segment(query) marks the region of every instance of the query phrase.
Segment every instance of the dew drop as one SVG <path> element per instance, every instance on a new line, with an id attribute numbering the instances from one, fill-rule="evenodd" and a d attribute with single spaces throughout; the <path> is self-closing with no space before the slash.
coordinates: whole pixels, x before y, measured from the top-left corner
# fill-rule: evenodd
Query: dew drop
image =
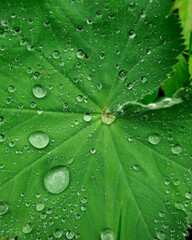
<path id="1" fill-rule="evenodd" d="M 1 115 L 0 117 L 0 123 L 1 125 L 4 121 L 4 119 Z"/>
<path id="2" fill-rule="evenodd" d="M 60 53 L 58 51 L 54 51 L 53 53 L 53 57 L 56 59 L 59 59 L 60 57 Z"/>
<path id="3" fill-rule="evenodd" d="M 84 57 L 84 53 L 83 50 L 79 50 L 76 52 L 76 56 L 79 58 L 83 58 Z"/>
<path id="4" fill-rule="evenodd" d="M 6 214 L 8 210 L 8 205 L 4 202 L 0 202 L 0 216 Z"/>
<path id="5" fill-rule="evenodd" d="M 31 224 L 27 223 L 27 224 L 23 226 L 22 231 L 23 233 L 27 234 L 31 232 L 33 228 L 32 228 Z"/>
<path id="6" fill-rule="evenodd" d="M 63 231 L 59 229 L 56 229 L 53 233 L 54 237 L 58 239 L 62 237 L 63 233 Z"/>
<path id="7" fill-rule="evenodd" d="M 178 144 L 174 145 L 171 149 L 172 153 L 176 155 L 180 154 L 182 151 L 182 149 L 180 145 Z"/>
<path id="8" fill-rule="evenodd" d="M 15 87 L 11 85 L 8 87 L 8 91 L 12 93 L 13 92 L 15 91 Z"/>
<path id="9" fill-rule="evenodd" d="M 139 166 L 138 165 L 134 165 L 133 168 L 136 172 L 137 171 L 139 170 Z"/>
<path id="10" fill-rule="evenodd" d="M 31 134 L 30 133 L 29 140 L 29 141 L 31 144 L 32 145 L 36 148 L 40 149 L 44 148 L 48 145 L 49 141 L 49 136 L 45 133 L 41 131 L 36 131 L 38 132 L 35 132 Z"/>
<path id="11" fill-rule="evenodd" d="M 36 210 L 38 211 L 42 211 L 43 210 L 45 206 L 44 203 L 38 203 L 36 206 Z"/>
<path id="12" fill-rule="evenodd" d="M 36 84 L 36 86 L 35 84 L 32 90 L 34 95 L 34 96 L 38 98 L 42 98 L 45 97 L 46 93 L 45 87 L 44 89 L 41 85 Z"/>
<path id="13" fill-rule="evenodd" d="M 191 199 L 192 198 L 192 194 L 189 192 L 188 191 L 185 195 L 185 196 L 187 199 Z"/>
<path id="14" fill-rule="evenodd" d="M 108 228 L 104 230 L 101 234 L 101 240 L 115 240 L 115 235 L 113 231 L 110 229 Z"/>
<path id="15" fill-rule="evenodd" d="M 92 118 L 91 115 L 87 114 L 86 113 L 83 117 L 84 121 L 87 122 L 91 121 Z"/>
<path id="16" fill-rule="evenodd" d="M 125 70 L 121 70 L 118 74 L 119 79 L 121 80 L 125 80 L 127 77 L 127 72 Z"/>
<path id="17" fill-rule="evenodd" d="M 148 138 L 149 142 L 153 145 L 155 145 L 159 144 L 161 140 L 159 134 L 155 133 L 153 134 L 151 134 Z"/>
<path id="18" fill-rule="evenodd" d="M 133 39 L 134 38 L 136 37 L 136 34 L 134 30 L 130 30 L 132 31 L 129 31 L 129 38 Z"/>
<path id="19" fill-rule="evenodd" d="M 0 134 L 0 143 L 4 141 L 5 140 L 5 136 L 2 134 Z"/>
<path id="20" fill-rule="evenodd" d="M 78 95 L 76 98 L 76 99 L 78 102 L 82 102 L 83 98 L 81 95 Z"/>
<path id="21" fill-rule="evenodd" d="M 75 235 L 73 231 L 68 231 L 66 234 L 66 238 L 69 239 L 73 239 L 74 235 Z"/>
<path id="22" fill-rule="evenodd" d="M 48 192 L 55 194 L 58 194 L 62 192 L 66 189 L 69 184 L 70 178 L 69 174 L 69 170 L 64 166 L 58 166 L 49 170 L 45 176 L 44 177 L 44 185 Z"/>
<path id="23" fill-rule="evenodd" d="M 165 234 L 161 232 L 157 232 L 157 238 L 160 240 L 164 240 L 165 238 Z"/>

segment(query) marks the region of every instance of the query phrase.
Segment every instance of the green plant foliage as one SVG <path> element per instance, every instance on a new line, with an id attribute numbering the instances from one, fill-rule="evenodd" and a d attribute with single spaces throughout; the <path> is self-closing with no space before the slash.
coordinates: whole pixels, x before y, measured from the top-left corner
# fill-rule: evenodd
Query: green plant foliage
<path id="1" fill-rule="evenodd" d="M 182 87 L 189 85 L 189 76 L 188 63 L 183 55 L 181 53 L 178 58 L 178 63 L 174 66 L 172 75 L 167 78 L 161 85 L 161 87 L 163 90 L 166 96 L 167 96 L 171 97 L 176 91 Z"/>
<path id="2" fill-rule="evenodd" d="M 187 47 L 189 45 L 190 33 L 192 30 L 192 13 L 191 15 L 192 9 L 192 1 L 190 0 L 176 0 L 175 4 L 174 9 L 178 9 L 179 11 L 179 16 L 181 20 L 181 24 L 183 29 L 183 34 L 185 39 L 185 43 Z"/>
<path id="3" fill-rule="evenodd" d="M 191 171 L 192 153 L 191 149 L 192 123 L 192 97 L 188 89 L 183 99 L 166 98 L 157 103 L 141 102 L 145 95 L 155 92 L 177 62 L 176 58 L 183 50 L 179 25 L 175 17 L 169 15 L 172 1 L 164 0 L 125 0 L 98 1 L 84 0 L 56 0 L 28 1 L 8 0 L 1 1 L 0 54 L 1 59 L 0 82 L 0 236 L 6 239 L 18 236 L 18 240 L 73 239 L 92 240 L 162 240 L 166 239 L 183 240 L 191 220 Z"/>

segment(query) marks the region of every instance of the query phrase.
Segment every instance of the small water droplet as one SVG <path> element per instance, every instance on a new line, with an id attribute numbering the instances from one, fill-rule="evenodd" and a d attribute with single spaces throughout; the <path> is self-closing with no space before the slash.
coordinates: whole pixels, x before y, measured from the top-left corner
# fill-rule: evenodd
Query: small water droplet
<path id="1" fill-rule="evenodd" d="M 174 145 L 171 149 L 172 153 L 176 155 L 180 154 L 182 151 L 182 147 L 178 144 Z"/>
<path id="2" fill-rule="evenodd" d="M 8 205 L 4 202 L 0 202 L 0 216 L 6 214 L 8 210 Z"/>
<path id="3" fill-rule="evenodd" d="M 22 231 L 23 233 L 27 234 L 31 232 L 33 228 L 32 227 L 30 223 L 27 223 L 27 224 L 23 226 Z"/>
<path id="4" fill-rule="evenodd" d="M 82 102 L 83 98 L 81 95 L 78 95 L 76 98 L 76 99 L 78 102 Z"/>
<path id="5" fill-rule="evenodd" d="M 4 119 L 1 115 L 0 117 L 0 123 L 1 125 L 4 121 Z"/>
<path id="6" fill-rule="evenodd" d="M 12 93 L 13 92 L 15 91 L 15 87 L 11 85 L 11 86 L 8 87 L 8 91 Z"/>
<path id="7" fill-rule="evenodd" d="M 69 239 L 73 239 L 74 235 L 74 232 L 72 231 L 68 231 L 66 234 L 66 238 Z"/>
<path id="8" fill-rule="evenodd" d="M 127 77 L 127 72 L 125 70 L 121 70 L 118 74 L 119 79 L 121 80 L 125 80 Z"/>
<path id="9" fill-rule="evenodd" d="M 54 51 L 53 53 L 53 57 L 56 59 L 59 59 L 60 57 L 60 53 L 58 51 Z"/>
<path id="10" fill-rule="evenodd" d="M 36 206 L 36 210 L 38 211 L 42 211 L 43 210 L 45 206 L 44 203 L 38 203 Z"/>
<path id="11" fill-rule="evenodd" d="M 137 171 L 139 170 L 139 166 L 138 165 L 134 165 L 133 168 L 136 172 Z"/>
<path id="12" fill-rule="evenodd" d="M 191 199 L 192 198 L 192 194 L 189 192 L 188 191 L 185 195 L 185 196 L 187 199 Z"/>
<path id="13" fill-rule="evenodd" d="M 69 174 L 69 170 L 64 166 L 58 166 L 49 170 L 47 174 L 44 177 L 44 183 L 45 187 L 49 192 L 54 194 L 58 194 L 62 192 L 66 189 L 69 184 L 70 178 Z"/>
<path id="14" fill-rule="evenodd" d="M 40 85 L 36 84 L 36 86 L 35 84 L 32 90 L 34 95 L 34 96 L 38 98 L 42 98 L 46 96 L 46 89 L 44 88 Z"/>
<path id="15" fill-rule="evenodd" d="M 87 122 L 91 121 L 92 118 L 91 115 L 87 114 L 86 113 L 83 117 L 84 121 Z"/>
<path id="16" fill-rule="evenodd" d="M 115 235 L 113 231 L 110 229 L 108 228 L 104 230 L 101 234 L 101 240 L 115 240 Z"/>
<path id="17" fill-rule="evenodd" d="M 130 30 L 132 31 L 129 31 L 129 38 L 133 39 L 134 38 L 136 37 L 136 34 L 134 30 Z"/>
<path id="18" fill-rule="evenodd" d="M 2 134 L 0 134 L 0 143 L 4 141 L 5 139 L 4 135 Z"/>
<path id="19" fill-rule="evenodd" d="M 165 238 L 165 234 L 161 232 L 157 232 L 157 238 L 160 240 L 164 240 Z"/>
<path id="20" fill-rule="evenodd" d="M 54 237 L 58 239 L 59 238 L 61 238 L 63 234 L 63 231 L 59 229 L 56 229 L 53 233 Z"/>
<path id="21" fill-rule="evenodd" d="M 156 145 L 160 143 L 161 139 L 158 133 L 153 133 L 155 134 L 151 134 L 148 138 L 149 142 L 153 145 Z"/>
<path id="22" fill-rule="evenodd" d="M 141 79 L 142 83 L 146 83 L 147 82 L 147 78 L 145 76 L 141 77 Z"/>
<path id="23" fill-rule="evenodd" d="M 76 56 L 79 58 L 83 58 L 84 57 L 84 53 L 83 50 L 79 50 L 76 52 Z"/>
<path id="24" fill-rule="evenodd" d="M 41 131 L 36 131 L 38 132 L 35 132 L 31 134 L 30 133 L 29 140 L 29 141 L 34 147 L 39 149 L 44 148 L 48 145 L 49 141 L 49 136 L 45 133 Z"/>

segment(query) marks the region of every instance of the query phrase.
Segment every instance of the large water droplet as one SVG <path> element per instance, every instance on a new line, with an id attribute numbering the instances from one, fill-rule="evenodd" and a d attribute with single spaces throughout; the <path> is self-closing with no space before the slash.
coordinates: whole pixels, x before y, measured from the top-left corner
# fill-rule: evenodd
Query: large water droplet
<path id="1" fill-rule="evenodd" d="M 49 136 L 45 133 L 41 131 L 39 131 L 32 133 L 29 137 L 29 142 L 36 148 L 41 149 L 47 146 L 49 142 Z"/>
<path id="2" fill-rule="evenodd" d="M 32 227 L 30 223 L 27 223 L 27 224 L 23 226 L 22 231 L 23 233 L 27 234 L 31 232 L 33 228 Z"/>
<path id="3" fill-rule="evenodd" d="M 182 151 L 182 149 L 180 145 L 178 144 L 174 145 L 171 149 L 172 153 L 176 155 L 180 154 Z"/>
<path id="4" fill-rule="evenodd" d="M 8 205 L 4 202 L 0 202 L 0 216 L 5 214 L 8 210 Z"/>
<path id="5" fill-rule="evenodd" d="M 153 145 L 157 145 L 161 140 L 159 134 L 155 133 L 153 134 L 151 134 L 148 138 L 149 142 Z"/>
<path id="6" fill-rule="evenodd" d="M 32 90 L 34 95 L 34 96 L 38 98 L 42 98 L 45 97 L 46 93 L 46 89 L 44 88 L 40 85 L 36 84 L 36 86 L 35 84 Z"/>
<path id="7" fill-rule="evenodd" d="M 110 229 L 108 228 L 104 230 L 101 234 L 101 240 L 115 240 L 115 235 L 113 231 Z"/>
<path id="8" fill-rule="evenodd" d="M 59 229 L 56 229 L 53 233 L 54 237 L 58 239 L 59 238 L 61 238 L 63 234 L 63 231 Z"/>
<path id="9" fill-rule="evenodd" d="M 69 184 L 70 178 L 69 174 L 69 170 L 64 166 L 58 166 L 49 170 L 47 174 L 44 177 L 44 183 L 45 187 L 49 192 L 54 194 L 58 194 L 62 192 L 66 189 Z"/>

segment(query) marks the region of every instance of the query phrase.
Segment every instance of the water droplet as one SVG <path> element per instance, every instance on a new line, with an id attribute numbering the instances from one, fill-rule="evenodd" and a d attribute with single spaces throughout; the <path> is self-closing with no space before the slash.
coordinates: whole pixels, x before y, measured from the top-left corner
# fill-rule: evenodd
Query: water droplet
<path id="1" fill-rule="evenodd" d="M 192 194 L 189 192 L 188 191 L 185 195 L 185 196 L 187 199 L 191 199 L 192 198 Z"/>
<path id="2" fill-rule="evenodd" d="M 165 234 L 161 232 L 157 232 L 157 238 L 160 240 L 164 240 L 165 238 Z"/>
<path id="3" fill-rule="evenodd" d="M 4 165 L 2 164 L 0 164 L 0 170 L 4 168 Z"/>
<path id="4" fill-rule="evenodd" d="M 182 149 L 180 145 L 178 144 L 174 145 L 171 149 L 172 153 L 177 155 L 181 153 L 182 151 Z"/>
<path id="5" fill-rule="evenodd" d="M 32 228 L 31 224 L 27 223 L 27 224 L 23 226 L 22 231 L 23 233 L 27 234 L 31 232 L 33 228 Z"/>
<path id="6" fill-rule="evenodd" d="M 127 77 L 127 72 L 125 70 L 121 70 L 118 74 L 119 79 L 121 80 L 125 80 Z"/>
<path id="7" fill-rule="evenodd" d="M 138 165 L 134 165 L 133 168 L 136 172 L 137 171 L 139 170 L 139 166 Z"/>
<path id="8" fill-rule="evenodd" d="M 87 122 L 91 121 L 92 118 L 91 115 L 87 114 L 86 113 L 83 117 L 84 121 Z"/>
<path id="9" fill-rule="evenodd" d="M 0 202 L 0 216 L 5 214 L 6 212 L 7 214 L 8 209 L 8 205 L 4 202 Z"/>
<path id="10" fill-rule="evenodd" d="M 42 211 L 43 210 L 45 206 L 44 203 L 38 203 L 36 206 L 36 210 L 38 211 Z"/>
<path id="11" fill-rule="evenodd" d="M 49 136 L 45 133 L 41 131 L 39 131 L 32 133 L 29 137 L 29 141 L 34 147 L 39 149 L 44 148 L 48 145 L 49 141 Z"/>
<path id="12" fill-rule="evenodd" d="M 60 57 L 60 53 L 58 51 L 54 51 L 53 53 L 53 57 L 56 59 L 59 59 Z"/>
<path id="13" fill-rule="evenodd" d="M 149 142 L 153 145 L 155 145 L 159 144 L 161 140 L 159 134 L 155 133 L 153 134 L 151 134 L 148 138 Z"/>
<path id="14" fill-rule="evenodd" d="M 4 121 L 4 119 L 1 115 L 0 117 L 0 123 L 1 125 Z"/>
<path id="15" fill-rule="evenodd" d="M 3 134 L 0 134 L 0 142 L 2 142 L 6 139 L 5 138 Z"/>
<path id="16" fill-rule="evenodd" d="M 15 87 L 11 85 L 11 86 L 8 87 L 8 91 L 12 93 L 13 92 L 15 91 Z"/>
<path id="17" fill-rule="evenodd" d="M 34 95 L 34 96 L 38 98 L 42 98 L 45 97 L 46 93 L 45 87 L 44 89 L 41 85 L 36 84 L 36 86 L 35 84 L 32 90 Z"/>
<path id="18" fill-rule="evenodd" d="M 84 57 L 84 53 L 83 50 L 79 50 L 76 52 L 76 56 L 79 58 L 83 58 Z"/>
<path id="19" fill-rule="evenodd" d="M 147 82 L 147 78 L 145 76 L 141 77 L 141 79 L 142 83 L 146 83 Z"/>
<path id="20" fill-rule="evenodd" d="M 128 6 L 128 8 L 131 12 L 135 7 L 135 3 L 134 2 L 130 2 Z"/>
<path id="21" fill-rule="evenodd" d="M 131 38 L 131 39 L 136 37 L 136 34 L 134 30 L 130 30 L 132 31 L 129 31 L 129 38 Z"/>
<path id="22" fill-rule="evenodd" d="M 110 229 L 108 228 L 104 230 L 101 234 L 101 240 L 115 240 L 115 235 L 113 231 Z"/>
<path id="23" fill-rule="evenodd" d="M 58 194 L 62 192 L 66 189 L 69 184 L 70 178 L 69 174 L 69 170 L 66 167 L 62 166 L 58 166 L 49 170 L 47 174 L 45 175 L 44 179 L 44 183 L 45 187 L 49 192 L 54 194 Z"/>
<path id="24" fill-rule="evenodd" d="M 53 233 L 54 237 L 58 239 L 59 238 L 61 238 L 63 234 L 63 231 L 59 229 L 56 229 Z"/>
<path id="25" fill-rule="evenodd" d="M 74 235 L 74 232 L 72 231 L 68 231 L 66 234 L 66 238 L 69 239 L 73 239 Z"/>
<path id="26" fill-rule="evenodd" d="M 78 102 L 82 102 L 83 98 L 81 95 L 78 95 L 76 98 L 76 99 Z"/>

